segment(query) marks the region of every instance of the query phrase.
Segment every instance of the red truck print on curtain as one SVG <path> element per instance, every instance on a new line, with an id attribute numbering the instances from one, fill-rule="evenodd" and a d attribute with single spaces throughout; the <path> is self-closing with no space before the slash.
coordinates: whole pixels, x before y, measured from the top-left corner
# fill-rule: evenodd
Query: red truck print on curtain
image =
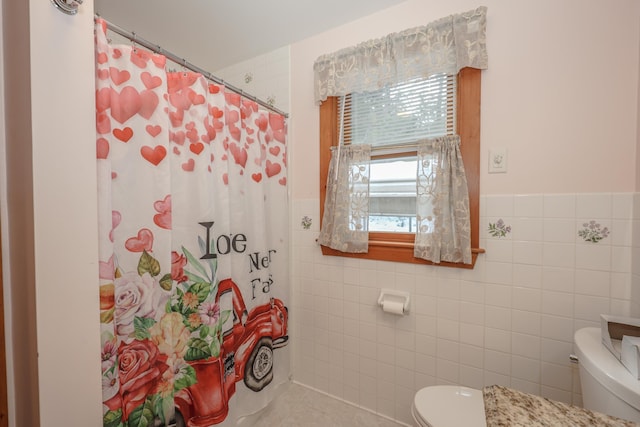
<path id="1" fill-rule="evenodd" d="M 288 340 L 287 330 L 288 310 L 280 299 L 272 298 L 269 303 L 257 306 L 248 311 L 238 286 L 230 278 L 219 282 L 216 298 L 217 303 L 232 302 L 232 311 L 222 330 L 223 339 L 219 357 L 189 362 L 196 372 L 198 382 L 177 392 L 175 396 L 177 427 L 206 427 L 220 423 L 226 418 L 228 411 L 228 402 L 236 390 L 236 382 L 243 380 L 245 385 L 257 393 L 273 380 L 273 350 L 287 344 Z"/>

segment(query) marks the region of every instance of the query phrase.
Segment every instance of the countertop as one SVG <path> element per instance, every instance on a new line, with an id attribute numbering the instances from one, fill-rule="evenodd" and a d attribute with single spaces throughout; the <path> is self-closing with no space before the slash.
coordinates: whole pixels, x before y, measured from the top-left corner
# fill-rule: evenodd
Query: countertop
<path id="1" fill-rule="evenodd" d="M 571 405 L 501 386 L 494 385 L 483 388 L 483 390 L 487 427 L 497 427 L 501 426 L 508 427 L 522 426 L 533 427 L 551 427 L 564 426 L 579 427 L 583 426 L 588 427 L 598 426 L 603 427 L 630 427 L 639 426 L 639 424 Z"/>

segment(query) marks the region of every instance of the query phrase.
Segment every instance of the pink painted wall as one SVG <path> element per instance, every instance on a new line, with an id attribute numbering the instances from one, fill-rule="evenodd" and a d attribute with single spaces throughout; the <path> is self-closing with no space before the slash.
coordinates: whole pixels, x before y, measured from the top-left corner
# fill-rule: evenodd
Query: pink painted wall
<path id="1" fill-rule="evenodd" d="M 489 69 L 483 73 L 482 96 L 482 124 L 481 193 L 488 194 L 590 192 L 612 191 L 623 192 L 636 190 L 636 159 L 638 107 L 638 19 L 640 4 L 632 0 L 609 2 L 598 0 L 557 2 L 552 0 L 511 2 L 488 0 L 482 3 L 488 7 L 487 42 L 489 54 Z M 313 101 L 313 61 L 320 55 L 392 32 L 427 23 L 441 17 L 475 8 L 480 4 L 471 0 L 441 1 L 409 0 L 397 6 L 292 45 L 291 54 L 292 133 L 293 198 L 318 197 L 317 175 L 318 113 Z M 508 172 L 504 174 L 487 174 L 488 150 L 494 146 L 508 149 Z"/>

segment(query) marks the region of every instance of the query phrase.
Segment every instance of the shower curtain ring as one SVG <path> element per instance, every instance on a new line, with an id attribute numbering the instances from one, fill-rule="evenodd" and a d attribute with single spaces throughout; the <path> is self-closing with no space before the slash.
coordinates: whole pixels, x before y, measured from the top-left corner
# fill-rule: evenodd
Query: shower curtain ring
<path id="1" fill-rule="evenodd" d="M 78 10 L 78 6 L 83 3 L 83 0 L 51 0 L 52 4 L 59 10 L 68 15 L 73 15 L 77 14 Z"/>

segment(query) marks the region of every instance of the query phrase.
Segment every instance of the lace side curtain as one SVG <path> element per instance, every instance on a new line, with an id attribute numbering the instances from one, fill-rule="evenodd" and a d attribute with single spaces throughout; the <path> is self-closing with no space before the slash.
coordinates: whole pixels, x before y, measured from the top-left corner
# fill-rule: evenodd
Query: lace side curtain
<path id="1" fill-rule="evenodd" d="M 418 144 L 417 175 L 416 183 L 417 191 L 417 228 L 413 256 L 437 263 L 441 261 L 472 264 L 470 232 L 470 213 L 468 187 L 460 147 L 460 138 L 456 135 L 423 140 Z"/>
<path id="2" fill-rule="evenodd" d="M 341 145 L 337 147 L 332 147 L 332 155 L 329 167 L 327 182 L 327 190 L 321 231 L 318 240 L 320 244 L 342 252 L 357 253 L 366 253 L 368 248 L 369 189 L 371 146 L 362 144 L 360 145 Z"/>
<path id="3" fill-rule="evenodd" d="M 314 64 L 315 82 L 315 101 L 319 104 L 330 96 L 341 96 L 349 93 L 377 90 L 387 85 L 419 77 L 425 78 L 438 73 L 455 74 L 464 67 L 486 69 L 488 64 L 486 45 L 486 7 L 482 6 L 474 10 L 446 17 L 426 25 L 391 34 L 379 39 L 375 39 L 319 57 Z"/>

